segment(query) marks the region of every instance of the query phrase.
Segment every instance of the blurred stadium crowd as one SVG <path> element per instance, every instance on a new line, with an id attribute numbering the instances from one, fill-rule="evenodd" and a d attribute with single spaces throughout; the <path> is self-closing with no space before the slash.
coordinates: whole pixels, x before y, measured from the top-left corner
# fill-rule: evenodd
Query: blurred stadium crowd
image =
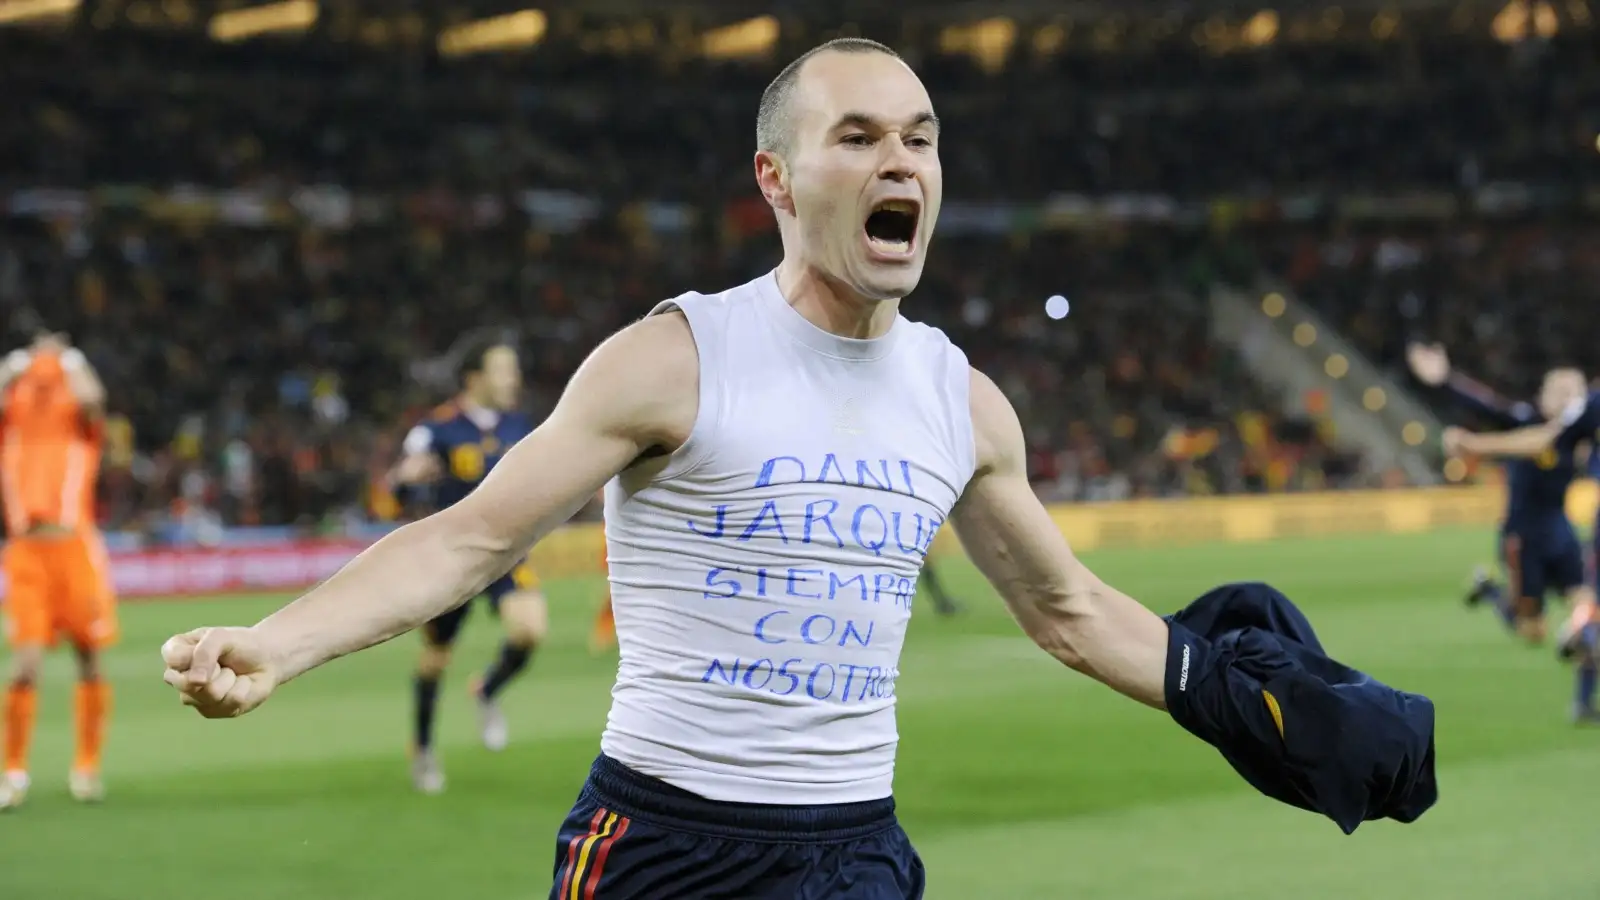
<path id="1" fill-rule="evenodd" d="M 197 514 L 230 523 L 326 526 L 353 516 L 396 516 L 381 479 L 407 426 L 450 392 L 450 350 L 470 330 L 503 329 L 523 350 L 532 411 L 545 412 L 589 347 L 660 300 L 687 290 L 734 285 L 776 262 L 776 236 L 749 174 L 756 97 L 774 73 L 769 65 L 681 63 L 667 80 L 655 65 L 548 47 L 514 64 L 417 60 L 276 42 L 240 46 L 82 29 L 63 35 L 0 33 L 0 84 L 27 101 L 0 118 L 0 314 L 10 346 L 39 324 L 69 331 L 102 372 L 114 401 L 103 516 L 116 527 Z M 1221 55 L 1186 42 L 1158 53 L 1034 58 L 993 73 L 967 60 L 909 49 L 945 120 L 946 209 L 928 271 L 906 312 L 944 328 L 1015 399 L 1026 423 L 1040 492 L 1062 500 L 1357 486 L 1390 478 L 1331 446 L 1317 422 L 1285 418 L 1208 329 L 1206 293 L 1213 284 L 1286 283 L 1386 365 L 1410 335 L 1445 340 L 1462 366 L 1511 391 L 1529 390 L 1552 355 L 1595 367 L 1597 308 L 1585 299 L 1600 269 L 1600 161 L 1600 59 L 1592 33 L 1506 45 L 1480 36 L 1293 46 Z M 1068 297 L 1072 312 L 1059 322 L 1044 315 L 1048 296 Z"/>

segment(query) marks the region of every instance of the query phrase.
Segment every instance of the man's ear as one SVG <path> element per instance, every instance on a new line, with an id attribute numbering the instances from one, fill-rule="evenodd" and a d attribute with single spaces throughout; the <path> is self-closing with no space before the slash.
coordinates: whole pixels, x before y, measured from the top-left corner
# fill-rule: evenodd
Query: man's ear
<path id="1" fill-rule="evenodd" d="M 770 206 L 776 211 L 794 213 L 793 199 L 789 187 L 789 172 L 785 160 L 775 152 L 763 150 L 755 154 L 754 165 L 757 184 Z"/>

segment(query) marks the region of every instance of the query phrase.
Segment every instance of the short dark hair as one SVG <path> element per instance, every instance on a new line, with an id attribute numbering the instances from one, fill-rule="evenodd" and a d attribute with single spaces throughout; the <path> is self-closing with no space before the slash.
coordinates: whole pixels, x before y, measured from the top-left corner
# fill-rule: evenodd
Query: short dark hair
<path id="1" fill-rule="evenodd" d="M 898 60 L 902 57 L 887 45 L 869 39 L 854 37 L 843 37 L 828 41 L 811 49 L 788 64 L 765 89 L 759 103 L 756 126 L 757 150 L 775 152 L 786 152 L 792 136 L 792 125 L 789 114 L 789 107 L 802 66 L 813 57 L 825 52 L 836 52 L 857 54 L 880 53 Z"/>
<path id="2" fill-rule="evenodd" d="M 486 357 L 490 351 L 500 348 L 514 349 L 511 344 L 498 335 L 473 338 L 466 343 L 457 366 L 458 382 L 464 387 L 469 376 L 482 373 L 485 369 Z"/>

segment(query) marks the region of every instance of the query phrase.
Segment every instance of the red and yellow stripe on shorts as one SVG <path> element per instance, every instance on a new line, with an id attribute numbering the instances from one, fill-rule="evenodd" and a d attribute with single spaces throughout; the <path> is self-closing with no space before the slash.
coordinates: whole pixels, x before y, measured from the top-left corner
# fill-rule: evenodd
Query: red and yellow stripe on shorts
<path id="1" fill-rule="evenodd" d="M 563 900 L 595 900 L 596 892 L 604 871 L 606 860 L 615 842 L 623 836 L 631 822 L 628 818 L 601 808 L 591 821 L 588 833 L 575 836 L 569 843 L 559 896 Z"/>

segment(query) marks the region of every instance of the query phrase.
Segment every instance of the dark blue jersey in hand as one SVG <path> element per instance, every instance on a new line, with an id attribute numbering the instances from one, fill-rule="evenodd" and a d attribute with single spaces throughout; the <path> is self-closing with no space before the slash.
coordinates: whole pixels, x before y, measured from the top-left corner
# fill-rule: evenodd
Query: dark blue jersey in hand
<path id="1" fill-rule="evenodd" d="M 1565 515 L 1568 490 L 1578 473 L 1579 447 L 1594 444 L 1600 431 L 1600 393 L 1592 393 L 1575 403 L 1560 416 L 1563 428 L 1551 447 L 1536 458 L 1510 458 L 1503 461 L 1507 472 L 1508 500 L 1505 527 L 1513 531 L 1523 523 Z M 1452 375 L 1446 386 L 1454 398 L 1486 419 L 1496 428 L 1507 430 L 1543 423 L 1544 419 L 1532 404 L 1508 402 L 1477 382 L 1460 375 Z"/>
<path id="2" fill-rule="evenodd" d="M 433 505 L 441 510 L 458 502 L 474 489 L 510 448 L 533 430 L 532 419 L 520 412 L 497 412 L 476 408 L 468 408 L 455 401 L 440 407 L 408 434 L 404 448 L 408 455 L 424 452 L 432 453 L 439 461 L 441 474 L 433 486 Z"/>

